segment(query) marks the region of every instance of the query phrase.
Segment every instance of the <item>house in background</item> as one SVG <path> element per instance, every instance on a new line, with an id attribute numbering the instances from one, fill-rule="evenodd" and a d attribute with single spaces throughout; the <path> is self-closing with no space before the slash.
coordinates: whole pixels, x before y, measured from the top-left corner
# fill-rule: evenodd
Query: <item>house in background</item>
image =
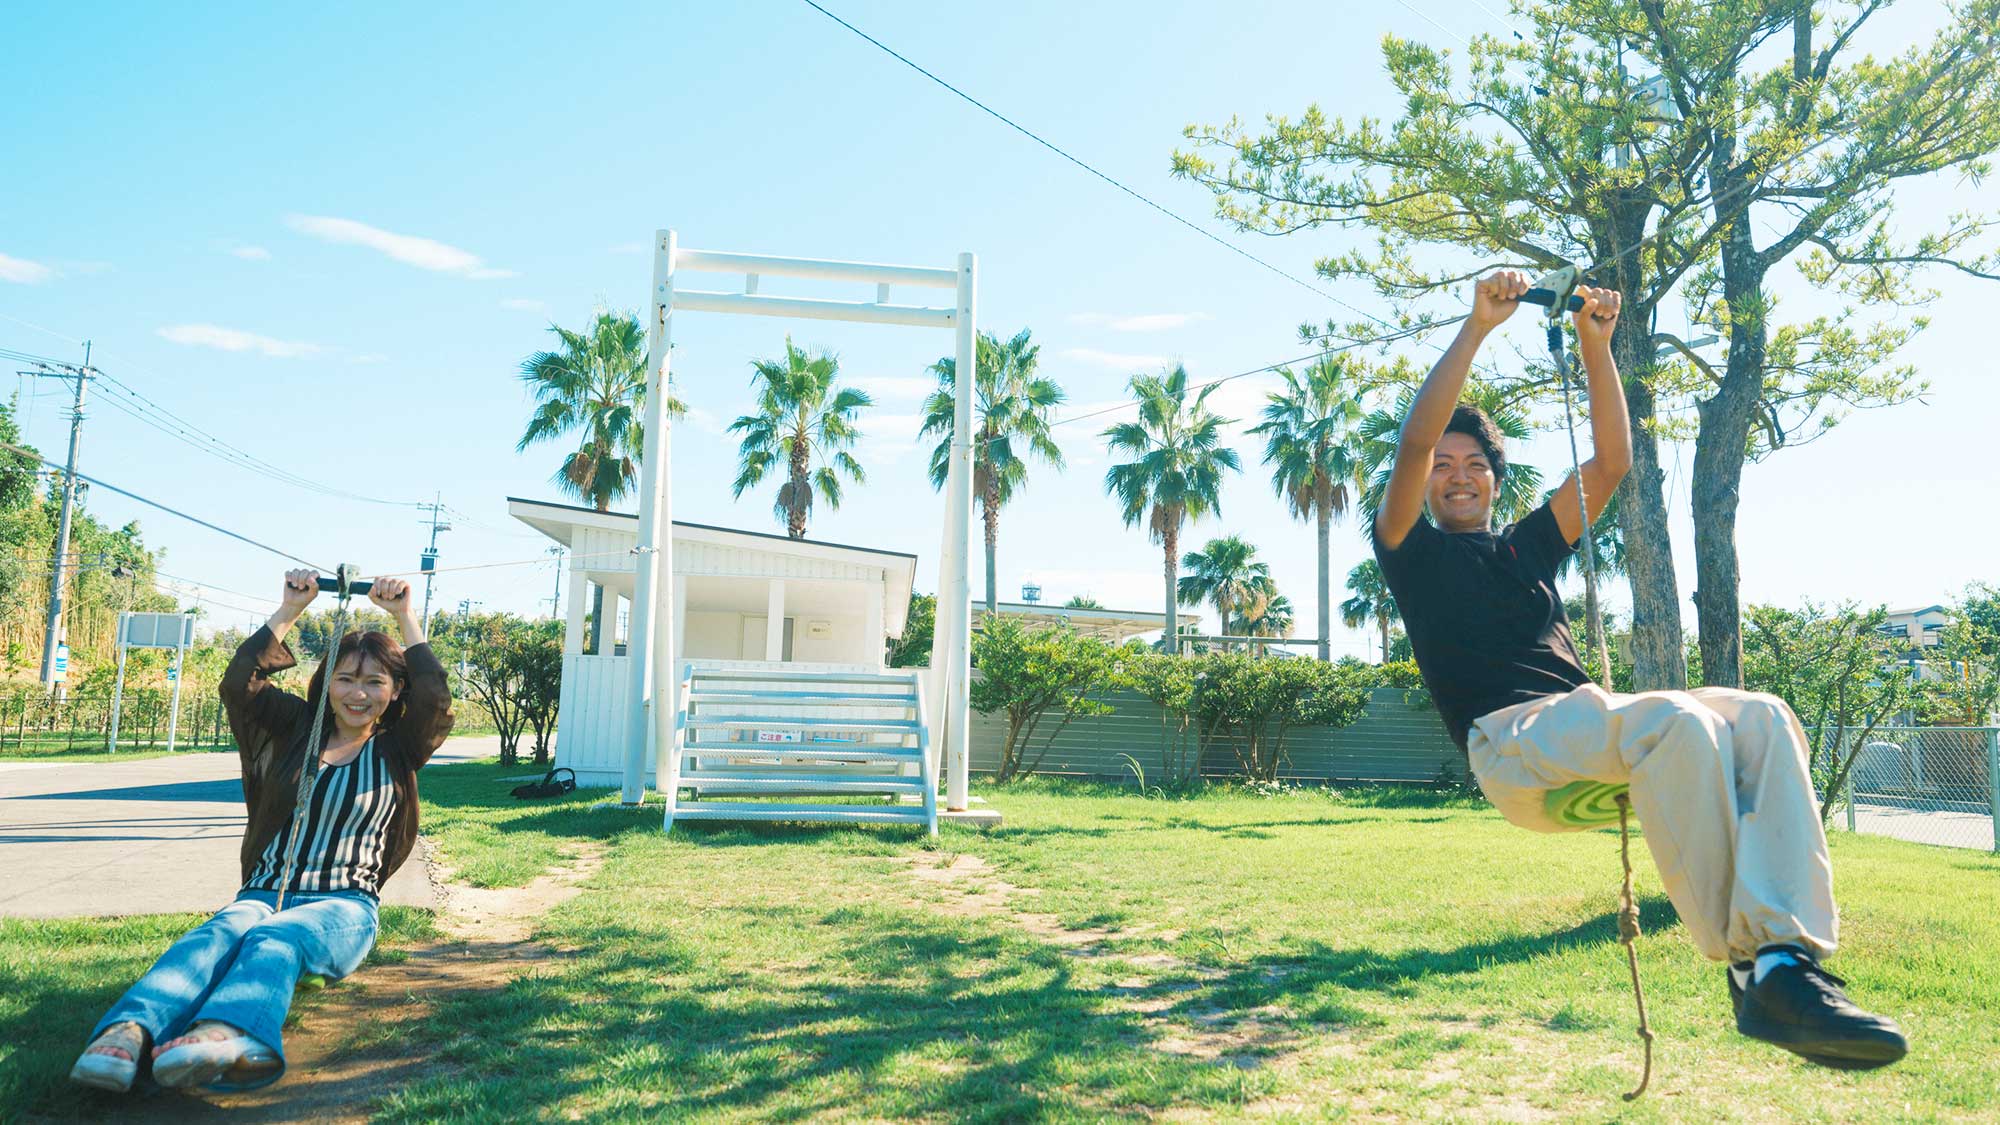
<path id="1" fill-rule="evenodd" d="M 1913 652 L 1935 646 L 1939 641 L 1939 634 L 1950 622 L 1951 618 L 1946 606 L 1931 605 L 1920 608 L 1889 611 L 1881 630 L 1884 635 L 1905 640 Z"/>
<path id="2" fill-rule="evenodd" d="M 882 670 L 887 639 L 904 631 L 917 558 L 911 554 L 675 521 L 673 528 L 674 668 L 687 663 L 701 668 L 873 674 Z M 571 551 L 571 563 L 557 749 L 562 764 L 575 770 L 580 785 L 615 785 L 621 783 L 630 729 L 631 673 L 609 626 L 623 618 L 635 589 L 638 519 L 631 514 L 509 497 L 508 513 Z M 599 651 L 589 651 L 585 617 L 593 601 L 592 586 L 604 589 L 605 628 L 600 630 Z"/>

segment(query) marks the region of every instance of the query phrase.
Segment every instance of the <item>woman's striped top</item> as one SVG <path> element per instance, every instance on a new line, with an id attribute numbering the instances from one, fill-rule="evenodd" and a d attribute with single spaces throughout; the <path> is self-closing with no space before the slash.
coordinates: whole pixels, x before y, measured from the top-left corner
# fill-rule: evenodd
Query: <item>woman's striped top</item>
<path id="1" fill-rule="evenodd" d="M 371 738 L 354 758 L 341 765 L 321 768 L 306 808 L 302 847 L 288 892 L 360 891 L 378 897 L 384 876 L 386 831 L 393 815 L 397 799 L 390 770 Z M 277 892 L 285 858 L 300 820 L 297 812 L 266 848 L 244 888 Z"/>

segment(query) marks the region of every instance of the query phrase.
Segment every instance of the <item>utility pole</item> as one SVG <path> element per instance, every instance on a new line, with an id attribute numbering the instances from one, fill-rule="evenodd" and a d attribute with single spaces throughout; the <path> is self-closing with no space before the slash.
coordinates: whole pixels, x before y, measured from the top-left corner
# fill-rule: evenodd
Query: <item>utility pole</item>
<path id="1" fill-rule="evenodd" d="M 555 558 L 555 582 L 551 600 L 552 604 L 551 618 L 560 618 L 560 598 L 562 586 L 562 556 L 565 549 L 559 545 L 548 548 L 547 553 Z"/>
<path id="2" fill-rule="evenodd" d="M 439 532 L 452 530 L 449 524 L 440 522 L 441 502 L 441 492 L 434 493 L 434 502 L 429 506 L 431 514 L 429 520 L 431 531 L 429 547 L 423 552 L 420 567 L 425 577 L 425 597 L 421 619 L 427 632 L 431 626 L 429 614 L 432 597 L 436 561 L 438 556 L 437 539 Z"/>
<path id="3" fill-rule="evenodd" d="M 94 372 L 89 365 L 90 342 L 84 343 L 84 363 L 80 366 L 61 365 L 63 373 L 48 370 L 42 373 L 75 379 L 75 395 L 72 413 L 67 465 L 51 579 L 41 670 L 41 681 L 50 694 L 61 697 L 62 679 L 58 673 L 58 655 L 62 652 L 63 596 L 64 564 L 68 553 L 77 478 L 77 462 L 87 385 Z"/>

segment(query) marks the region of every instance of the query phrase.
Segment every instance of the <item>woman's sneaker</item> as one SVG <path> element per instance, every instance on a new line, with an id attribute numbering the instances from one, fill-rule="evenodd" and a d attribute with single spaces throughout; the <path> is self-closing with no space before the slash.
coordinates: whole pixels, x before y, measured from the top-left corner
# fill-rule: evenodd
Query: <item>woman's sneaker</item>
<path id="1" fill-rule="evenodd" d="M 1898 1061 L 1908 1052 L 1907 1040 L 1894 1020 L 1866 1012 L 1854 1005 L 1841 990 L 1846 983 L 1800 952 L 1767 970 L 1762 979 L 1742 989 L 1732 974 L 1729 979 L 1739 1033 L 1789 1050 L 1817 1064 L 1838 1069 L 1871 1070 Z"/>

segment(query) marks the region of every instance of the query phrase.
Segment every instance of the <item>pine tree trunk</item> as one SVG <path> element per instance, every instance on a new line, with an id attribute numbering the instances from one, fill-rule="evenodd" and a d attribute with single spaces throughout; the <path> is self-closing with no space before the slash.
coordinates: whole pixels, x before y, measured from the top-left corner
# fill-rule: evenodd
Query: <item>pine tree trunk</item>
<path id="1" fill-rule="evenodd" d="M 1721 250 L 1725 299 L 1731 320 L 1727 369 L 1714 396 L 1697 402 L 1699 420 L 1691 484 L 1696 570 L 1695 601 L 1703 685 L 1741 688 L 1742 666 L 1739 571 L 1735 534 L 1742 471 L 1763 381 L 1767 334 L 1762 288 L 1763 270 L 1746 216 L 1726 230 Z"/>
<path id="2" fill-rule="evenodd" d="M 1323 662 L 1330 662 L 1331 598 L 1330 527 L 1331 515 L 1326 504 L 1316 505 L 1317 530 L 1318 596 L 1317 612 L 1318 658 Z"/>
<path id="3" fill-rule="evenodd" d="M 1178 652 L 1177 592 L 1178 527 L 1168 527 L 1163 536 L 1165 591 L 1165 640 L 1164 651 L 1171 655 Z"/>
<path id="4" fill-rule="evenodd" d="M 1631 647 L 1635 690 L 1681 689 L 1687 686 L 1681 620 L 1658 443 L 1650 425 L 1656 414 L 1656 403 L 1646 378 L 1653 364 L 1652 308 L 1639 301 L 1637 270 L 1627 261 L 1621 261 L 1606 280 L 1623 293 L 1624 311 L 1614 332 L 1613 353 L 1623 381 L 1631 427 L 1632 467 L 1619 489 L 1619 500 L 1628 579 L 1633 602 Z M 1617 241 L 1620 246 L 1635 245 L 1643 236 L 1644 208 L 1637 208 L 1634 216 L 1621 223 Z M 1599 257 L 1609 259 L 1617 252 L 1614 248 Z"/>

